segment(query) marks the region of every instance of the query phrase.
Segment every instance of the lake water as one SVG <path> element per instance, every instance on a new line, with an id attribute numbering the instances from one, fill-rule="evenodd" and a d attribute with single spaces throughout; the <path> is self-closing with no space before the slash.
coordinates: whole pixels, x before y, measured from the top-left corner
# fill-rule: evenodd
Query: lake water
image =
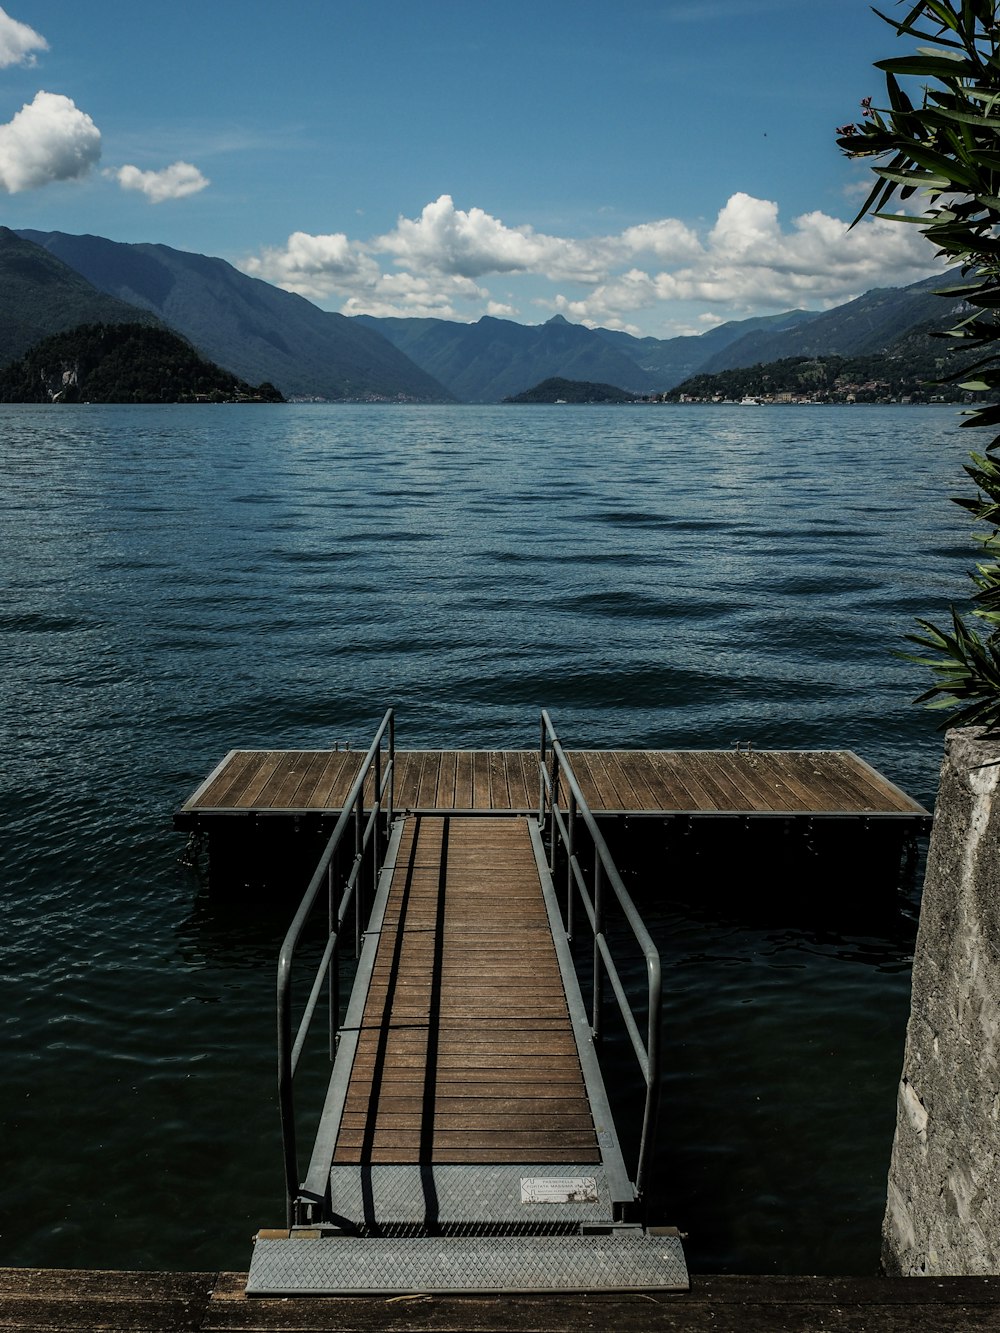
<path id="1" fill-rule="evenodd" d="M 292 904 L 279 902 L 272 917 L 213 903 L 186 868 L 170 814 L 229 748 L 364 745 L 386 706 L 395 704 L 400 747 L 534 747 L 539 706 L 548 706 L 567 746 L 726 747 L 739 738 L 759 746 L 853 748 L 926 804 L 933 800 L 941 747 L 933 716 L 909 703 L 925 683 L 919 669 L 891 655 L 917 616 L 943 618 L 975 555 L 968 524 L 953 504 L 969 439 L 952 408 L 103 407 L 3 408 L 0 552 L 8 590 L 0 610 L 3 712 L 0 1022 L 3 1033 L 0 1264 L 243 1269 L 256 1227 L 283 1224 L 282 1176 L 274 1092 L 274 951 Z M 696 1271 L 874 1272 L 906 1016 L 917 893 L 887 891 L 885 911 L 840 912 L 834 892 L 809 922 L 794 909 L 715 903 L 710 885 L 645 902 L 665 956 L 667 1068 L 661 1184 Z"/>

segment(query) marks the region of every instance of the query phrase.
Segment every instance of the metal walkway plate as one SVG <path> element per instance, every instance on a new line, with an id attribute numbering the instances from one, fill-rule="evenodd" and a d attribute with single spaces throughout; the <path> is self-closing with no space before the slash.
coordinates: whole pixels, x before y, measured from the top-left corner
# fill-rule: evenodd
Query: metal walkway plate
<path id="1" fill-rule="evenodd" d="M 427 1165 L 334 1166 L 331 1171 L 332 1214 L 358 1227 L 380 1228 L 431 1223 L 441 1228 L 465 1224 L 496 1225 L 611 1223 L 614 1213 L 605 1172 L 600 1164 L 590 1162 L 581 1164 Z"/>
<path id="2" fill-rule="evenodd" d="M 679 1237 L 657 1236 L 630 1229 L 595 1235 L 512 1237 L 361 1239 L 352 1237 L 275 1239 L 261 1238 L 256 1241 L 246 1288 L 248 1296 L 435 1294 L 523 1292 L 680 1291 L 689 1289 L 688 1273 Z"/>

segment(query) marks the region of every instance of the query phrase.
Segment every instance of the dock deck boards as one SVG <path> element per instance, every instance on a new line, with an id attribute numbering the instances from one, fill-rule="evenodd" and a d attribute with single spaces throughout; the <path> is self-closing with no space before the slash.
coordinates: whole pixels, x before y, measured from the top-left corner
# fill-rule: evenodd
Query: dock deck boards
<path id="1" fill-rule="evenodd" d="M 822 815 L 928 818 L 928 811 L 850 751 L 703 751 L 579 750 L 569 755 L 585 798 L 594 814 L 714 814 L 811 816 Z M 203 817 L 259 813 L 327 813 L 341 809 L 363 761 L 360 751 L 322 751 L 232 750 L 176 813 L 178 826 L 197 824 Z M 396 752 L 394 804 L 398 810 L 530 812 L 538 803 L 538 756 L 536 751 L 411 750 Z"/>
<path id="2" fill-rule="evenodd" d="M 476 819 L 418 816 L 406 819 L 391 884 L 334 1155 L 334 1163 L 555 1163 L 599 1161 L 600 1155 L 526 819 Z"/>

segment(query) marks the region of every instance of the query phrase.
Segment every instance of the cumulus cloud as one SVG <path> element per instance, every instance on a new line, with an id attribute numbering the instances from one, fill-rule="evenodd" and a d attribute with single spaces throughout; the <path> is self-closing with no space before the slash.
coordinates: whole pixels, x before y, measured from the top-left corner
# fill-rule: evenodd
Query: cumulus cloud
<path id="1" fill-rule="evenodd" d="M 65 96 L 39 91 L 32 102 L 24 105 L 8 124 L 0 126 L 0 187 L 11 193 L 38 188 L 50 182 L 80 178 L 87 174 L 99 159 L 101 150 L 101 135 L 91 118 Z"/>
<path id="2" fill-rule="evenodd" d="M 295 232 L 283 246 L 267 249 L 243 262 L 245 270 L 317 301 L 334 302 L 342 312 L 475 319 L 485 313 L 519 314 L 511 291 L 499 299 L 482 283 L 492 275 L 503 277 L 505 286 L 530 290 L 529 302 L 538 310 L 560 311 L 578 322 L 637 332 L 636 317 L 662 333 L 697 327 L 700 319 L 712 322 L 798 306 L 822 308 L 843 302 L 874 286 L 904 285 L 935 271 L 934 252 L 917 230 L 884 221 L 867 222 L 850 233 L 846 222 L 817 210 L 782 224 L 776 203 L 738 191 L 724 203 L 713 220 L 699 228 L 670 216 L 628 227 L 618 233 L 579 238 L 546 234 L 526 225 L 512 226 L 480 208 L 458 209 L 450 195 L 442 194 L 412 218 L 400 217 L 391 231 L 365 239 Z"/>
<path id="3" fill-rule="evenodd" d="M 109 174 L 115 177 L 123 189 L 142 192 L 152 204 L 185 197 L 201 191 L 211 183 L 193 164 L 182 161 L 178 161 L 160 170 L 141 170 L 136 166 L 127 164 Z"/>
<path id="4" fill-rule="evenodd" d="M 480 208 L 457 209 L 450 195 L 445 194 L 425 206 L 418 219 L 399 218 L 395 229 L 372 242 L 374 251 L 391 254 L 396 265 L 427 269 L 474 279 L 490 273 L 535 273 L 554 279 L 588 281 L 598 277 L 609 257 L 601 253 L 600 243 L 580 242 L 536 232 L 528 224 L 511 228 Z"/>
<path id="5" fill-rule="evenodd" d="M 0 68 L 16 65 L 32 66 L 36 64 L 36 52 L 48 50 L 48 44 L 44 37 L 25 24 L 9 16 L 4 9 L 0 8 Z"/>
<path id="6" fill-rule="evenodd" d="M 290 235 L 284 247 L 268 247 L 258 256 L 247 259 L 242 266 L 245 272 L 313 300 L 322 300 L 335 291 L 352 292 L 373 288 L 380 276 L 380 267 L 363 245 L 350 241 L 344 233 L 315 235 L 299 231 Z"/>

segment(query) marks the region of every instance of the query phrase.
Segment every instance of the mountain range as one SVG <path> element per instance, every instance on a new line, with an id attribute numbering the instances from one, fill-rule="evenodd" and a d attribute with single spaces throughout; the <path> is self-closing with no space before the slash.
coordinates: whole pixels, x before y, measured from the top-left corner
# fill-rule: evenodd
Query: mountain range
<path id="1" fill-rule="evenodd" d="M 322 310 L 304 298 L 245 275 L 221 259 L 183 252 L 158 244 L 123 244 L 97 237 L 25 230 L 16 233 L 66 265 L 98 290 L 130 305 L 154 316 L 189 340 L 202 355 L 251 383 L 270 381 L 286 395 L 346 400 L 379 398 L 415 401 L 450 401 L 452 395 L 386 340 L 354 319 Z"/>
<path id="2" fill-rule="evenodd" d="M 551 377 L 616 385 L 635 395 L 665 392 L 691 376 L 797 356 L 888 354 L 901 337 L 925 326 L 941 327 L 961 304 L 932 295 L 949 281 L 946 274 L 901 289 L 877 289 L 828 312 L 791 311 L 775 316 L 728 322 L 700 335 L 660 339 L 573 324 L 560 315 L 534 327 L 487 316 L 472 324 L 433 318 L 344 317 L 245 274 L 224 261 L 155 244 L 125 244 L 93 236 L 0 228 L 0 365 L 20 355 L 36 340 L 82 323 L 158 321 L 185 337 L 202 355 L 249 382 L 271 381 L 285 396 L 343 401 L 498 402 Z"/>

